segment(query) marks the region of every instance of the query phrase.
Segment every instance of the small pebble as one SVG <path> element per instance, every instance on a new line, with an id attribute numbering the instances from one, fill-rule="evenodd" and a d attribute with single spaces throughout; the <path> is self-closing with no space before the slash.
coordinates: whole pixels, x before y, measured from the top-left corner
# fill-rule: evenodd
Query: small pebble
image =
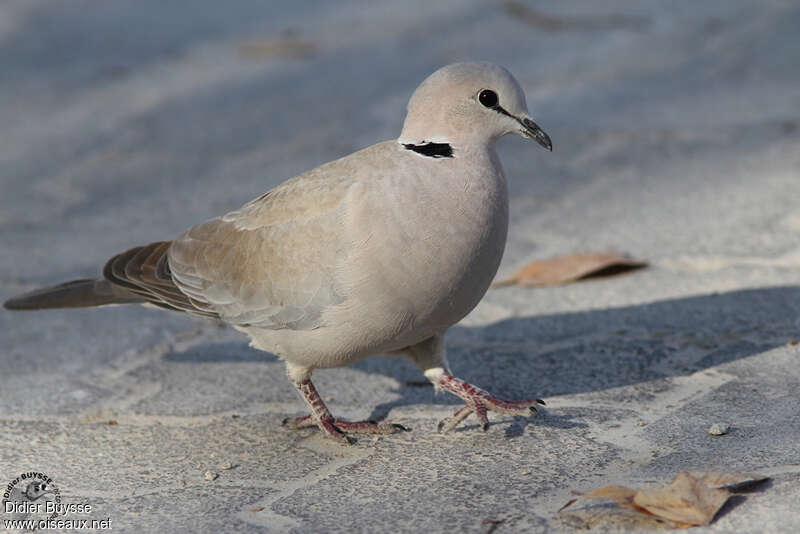
<path id="1" fill-rule="evenodd" d="M 210 471 L 206 471 L 204 474 L 204 476 L 207 480 L 212 481 L 216 479 L 219 475 Z"/>
<path id="2" fill-rule="evenodd" d="M 730 425 L 721 423 L 715 423 L 711 425 L 707 433 L 714 436 L 719 436 L 727 434 L 730 430 Z"/>
<path id="3" fill-rule="evenodd" d="M 221 464 L 219 468 L 222 470 L 228 470 L 233 469 L 234 465 L 229 461 L 227 461 L 222 464 Z"/>

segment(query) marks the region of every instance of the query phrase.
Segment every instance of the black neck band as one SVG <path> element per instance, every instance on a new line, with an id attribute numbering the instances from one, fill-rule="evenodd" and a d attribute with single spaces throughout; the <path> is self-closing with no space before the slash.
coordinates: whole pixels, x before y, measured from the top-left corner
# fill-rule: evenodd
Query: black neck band
<path id="1" fill-rule="evenodd" d="M 453 150 L 451 145 L 447 143 L 442 143 L 424 142 L 424 141 L 420 144 L 402 144 L 405 148 L 427 157 L 436 158 L 453 158 Z"/>

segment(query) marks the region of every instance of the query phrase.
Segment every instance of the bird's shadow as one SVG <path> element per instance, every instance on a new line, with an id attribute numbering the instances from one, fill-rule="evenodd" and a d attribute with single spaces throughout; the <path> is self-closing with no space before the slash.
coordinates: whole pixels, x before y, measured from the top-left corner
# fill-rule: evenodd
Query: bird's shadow
<path id="1" fill-rule="evenodd" d="M 578 394 L 655 381 L 660 378 L 685 375 L 765 351 L 800 339 L 800 286 L 785 286 L 734 291 L 675 299 L 618 308 L 526 317 L 517 317 L 478 327 L 455 326 L 447 335 L 448 358 L 455 374 L 502 397 L 513 399 Z M 421 387 L 421 372 L 411 362 L 372 358 L 352 365 L 366 373 L 379 373 L 392 376 L 403 384 L 395 391 L 400 397 L 374 407 L 370 418 L 380 419 L 397 406 L 431 402 L 434 397 L 433 387 Z M 548 414 L 537 418 L 537 424 L 565 428 L 582 426 L 565 415 Z M 460 400 L 450 395 L 438 395 L 435 402 L 461 404 Z M 633 395 L 653 395 L 643 385 Z M 512 425 L 510 432 L 520 431 Z"/>
<path id="2" fill-rule="evenodd" d="M 501 397 L 516 399 L 576 394 L 656 381 L 661 378 L 684 375 L 772 349 L 800 338 L 800 286 L 785 286 L 743 290 L 674 299 L 618 308 L 511 318 L 479 327 L 455 326 L 447 334 L 448 357 L 454 374 Z M 350 366 L 366 375 L 383 374 L 399 382 L 395 398 L 374 407 L 369 419 L 383 420 L 394 407 L 434 403 L 458 405 L 463 401 L 451 395 L 437 395 L 416 366 L 403 358 L 372 357 Z M 178 362 L 275 362 L 277 357 L 250 348 L 244 343 L 198 344 L 183 352 L 166 354 L 165 359 Z M 538 416 L 535 424 L 562 428 L 584 426 L 567 413 Z M 524 432 L 525 418 L 516 418 L 506 431 L 513 436 Z M 642 384 L 630 395 L 648 396 L 654 393 Z"/>

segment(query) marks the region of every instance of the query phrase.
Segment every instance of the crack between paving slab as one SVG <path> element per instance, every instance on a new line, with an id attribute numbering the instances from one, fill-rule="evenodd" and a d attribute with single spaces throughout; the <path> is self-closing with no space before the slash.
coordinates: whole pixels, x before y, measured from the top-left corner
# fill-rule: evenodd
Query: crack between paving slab
<path id="1" fill-rule="evenodd" d="M 191 346 L 193 341 L 204 336 L 206 328 L 195 326 L 191 328 L 173 334 L 166 332 L 164 341 L 143 350 L 135 348 L 127 350 L 117 358 L 91 374 L 90 379 L 102 386 L 112 388 L 118 385 L 120 380 L 130 373 L 144 366 L 153 361 L 161 358 L 173 351 Z"/>
<path id="2" fill-rule="evenodd" d="M 161 381 L 137 382 L 134 388 L 125 380 L 130 374 L 162 358 L 171 352 L 187 348 L 206 336 L 208 331 L 206 327 L 196 325 L 191 328 L 174 333 L 166 333 L 166 339 L 147 349 L 132 348 L 122 353 L 119 357 L 91 373 L 88 378 L 88 383 L 115 392 L 112 396 L 99 402 L 100 408 L 96 403 L 79 412 L 77 418 L 91 421 L 106 418 L 116 418 L 118 411 L 124 411 L 136 404 L 159 393 L 163 387 Z"/>
<path id="3" fill-rule="evenodd" d="M 651 422 L 665 415 L 687 403 L 720 387 L 738 378 L 736 376 L 714 369 L 710 368 L 684 376 L 677 376 L 660 378 L 649 382 L 668 381 L 672 387 L 665 391 L 652 393 L 654 400 L 647 403 L 646 408 L 650 415 L 641 414 L 642 418 Z M 593 393 L 583 393 L 566 396 L 549 397 L 547 400 L 549 409 L 564 407 L 595 407 L 622 408 L 637 411 L 629 402 L 622 403 L 594 400 L 593 396 L 600 392 Z M 628 385 L 602 390 L 603 395 L 612 392 L 624 392 L 633 386 Z M 648 406 L 653 404 L 661 404 L 664 408 Z"/>
<path id="4" fill-rule="evenodd" d="M 581 394 L 576 396 L 548 398 L 548 410 L 555 410 L 562 408 L 597 408 L 622 409 L 635 415 L 614 421 L 615 427 L 605 427 L 606 423 L 597 423 L 587 422 L 590 429 L 591 439 L 625 449 L 634 454 L 625 458 L 639 464 L 646 463 L 652 460 L 652 453 L 658 451 L 667 452 L 669 449 L 649 441 L 639 435 L 643 427 L 640 421 L 646 426 L 677 411 L 687 404 L 712 393 L 726 384 L 738 378 L 734 376 L 714 369 L 708 369 L 683 377 L 674 377 L 659 380 L 669 380 L 671 387 L 665 391 L 653 394 L 653 400 L 644 403 L 593 401 L 592 394 Z M 605 393 L 616 390 L 622 392 L 630 388 L 630 385 L 603 391 Z"/>
<path id="5" fill-rule="evenodd" d="M 297 402 L 276 402 L 255 405 L 257 409 L 239 410 L 233 410 L 216 413 L 186 416 L 178 415 L 120 414 L 115 411 L 120 405 L 94 410 L 90 408 L 76 414 L 67 414 L 63 415 L 53 414 L 28 415 L 10 414 L 0 414 L 0 422 L 40 422 L 63 423 L 103 423 L 112 418 L 118 425 L 144 425 L 161 424 L 167 426 L 195 426 L 208 424 L 231 418 L 235 416 L 242 417 L 264 415 L 276 415 L 282 418 L 285 414 L 297 411 Z"/>
<path id="6" fill-rule="evenodd" d="M 254 526 L 269 527 L 271 532 L 287 532 L 300 526 L 300 521 L 291 517 L 273 511 L 272 506 L 280 500 L 290 497 L 296 492 L 316 484 L 335 474 L 342 468 L 355 464 L 372 456 L 375 451 L 352 451 L 348 448 L 349 456 L 337 459 L 323 466 L 300 478 L 282 482 L 277 482 L 273 487 L 277 491 L 266 496 L 261 500 L 251 504 L 236 514 L 236 517 Z M 330 454 L 330 450 L 317 450 L 321 448 L 326 449 L 328 444 L 322 444 L 319 438 L 310 438 L 306 443 L 307 447 L 314 452 Z M 341 445 L 331 444 L 337 451 L 341 449 Z"/>
<path id="7" fill-rule="evenodd" d="M 229 410 L 210 414 L 188 415 L 130 414 L 118 413 L 114 410 L 119 407 L 96 409 L 88 409 L 76 414 L 49 414 L 25 415 L 4 413 L 0 414 L 0 423 L 31 422 L 90 424 L 105 424 L 112 419 L 117 425 L 146 426 L 157 424 L 177 427 L 200 426 L 230 419 L 236 416 L 241 418 L 261 415 L 274 416 L 281 419 L 287 415 L 297 412 L 298 404 L 293 401 L 252 404 L 246 409 Z M 415 417 L 439 420 L 452 414 L 454 405 L 420 404 L 417 408 L 404 411 L 399 408 L 395 408 L 401 416 L 411 418 Z M 338 410 L 345 415 L 362 412 L 364 408 L 362 405 L 341 405 Z M 492 421 L 512 421 L 513 418 L 497 416 Z"/>
<path id="8" fill-rule="evenodd" d="M 121 491 L 114 491 L 109 488 L 86 487 L 71 483 L 69 492 L 62 492 L 61 494 L 67 502 L 74 502 L 81 499 L 122 499 L 130 497 L 144 497 L 162 494 L 173 495 L 176 491 L 176 485 L 150 487 L 146 489 L 137 489 L 132 492 L 127 490 Z M 212 489 L 216 491 L 229 490 L 239 490 L 243 487 L 254 489 L 271 489 L 271 486 L 263 484 L 263 480 L 239 479 L 235 484 L 204 481 L 199 483 L 190 483 L 178 486 L 180 491 L 186 492 Z"/>

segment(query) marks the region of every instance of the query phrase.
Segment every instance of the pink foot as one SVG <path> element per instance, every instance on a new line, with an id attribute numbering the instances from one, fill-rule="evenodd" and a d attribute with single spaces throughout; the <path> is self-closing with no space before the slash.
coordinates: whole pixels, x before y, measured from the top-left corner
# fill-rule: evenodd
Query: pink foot
<path id="1" fill-rule="evenodd" d="M 466 405 L 457 411 L 451 416 L 439 423 L 438 432 L 446 432 L 452 429 L 474 412 L 479 421 L 482 430 L 487 431 L 489 424 L 487 412 L 492 411 L 508 415 L 529 416 L 536 412 L 536 404 L 545 405 L 544 401 L 538 399 L 519 401 L 508 401 L 494 397 L 486 391 L 453 376 L 445 373 L 431 379 L 434 385 L 459 397 L 465 401 Z"/>
<path id="2" fill-rule="evenodd" d="M 347 435 L 348 433 L 359 434 L 390 434 L 400 431 L 409 431 L 403 425 L 385 422 L 365 421 L 358 421 L 352 422 L 334 418 L 327 408 L 310 380 L 306 380 L 295 384 L 311 411 L 310 415 L 294 418 L 283 419 L 283 424 L 293 429 L 299 429 L 313 426 L 317 426 L 329 437 L 343 444 L 353 443 Z"/>

